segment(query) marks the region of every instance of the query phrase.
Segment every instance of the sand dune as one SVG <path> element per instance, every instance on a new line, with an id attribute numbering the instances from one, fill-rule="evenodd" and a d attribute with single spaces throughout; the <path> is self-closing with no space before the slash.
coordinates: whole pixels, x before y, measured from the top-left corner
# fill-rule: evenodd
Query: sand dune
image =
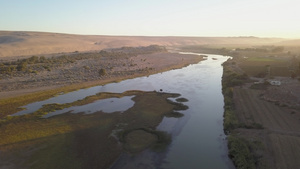
<path id="1" fill-rule="evenodd" d="M 266 44 L 279 43 L 288 39 L 245 37 L 157 37 L 135 36 L 113 36 L 91 35 L 77 35 L 56 33 L 34 32 L 0 31 L 0 57 L 23 56 L 37 55 L 79 51 L 86 51 L 99 50 L 107 48 L 116 48 L 126 46 L 130 46 L 134 47 L 139 46 L 146 46 L 154 44 L 166 46 L 198 45 L 215 44 L 253 44 L 257 45 L 262 44 Z"/>

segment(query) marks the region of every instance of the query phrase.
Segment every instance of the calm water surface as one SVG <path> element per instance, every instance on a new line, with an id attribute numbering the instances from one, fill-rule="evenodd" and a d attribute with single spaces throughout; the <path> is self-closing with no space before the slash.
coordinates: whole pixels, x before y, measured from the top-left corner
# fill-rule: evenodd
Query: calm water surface
<path id="1" fill-rule="evenodd" d="M 197 64 L 194 64 L 181 69 L 173 70 L 149 76 L 126 80 L 118 83 L 113 83 L 102 86 L 98 86 L 73 92 L 55 97 L 44 101 L 33 103 L 25 106 L 26 110 L 18 112 L 14 115 L 19 115 L 37 111 L 43 104 L 56 103 L 66 103 L 75 101 L 100 92 L 108 92 L 121 93 L 129 90 L 158 91 L 162 88 L 163 92 L 178 93 L 189 100 L 185 104 L 189 106 L 189 110 L 181 111 L 184 115 L 182 118 L 169 118 L 165 117 L 157 129 L 165 131 L 172 135 L 172 142 L 166 151 L 158 153 L 147 150 L 137 155 L 133 156 L 124 153 L 111 168 L 113 169 L 124 168 L 135 168 L 190 169 L 230 169 L 234 167 L 227 155 L 227 148 L 226 137 L 223 131 L 223 108 L 224 104 L 222 92 L 221 79 L 223 71 L 221 64 L 229 58 L 218 55 L 208 55 L 207 59 Z M 66 111 L 82 112 L 91 113 L 98 110 L 105 110 L 104 105 L 110 108 L 107 112 L 120 111 L 124 111 L 133 106 L 131 100 L 131 96 L 118 100 L 106 100 L 98 104 L 95 102 L 85 107 L 79 107 L 55 113 L 60 114 Z"/>

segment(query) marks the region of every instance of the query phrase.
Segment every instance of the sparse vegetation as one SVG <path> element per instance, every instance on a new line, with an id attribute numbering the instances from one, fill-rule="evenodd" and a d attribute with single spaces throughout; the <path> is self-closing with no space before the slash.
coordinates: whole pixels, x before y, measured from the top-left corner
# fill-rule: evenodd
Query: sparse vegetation
<path id="1" fill-rule="evenodd" d="M 128 58 L 128 56 L 135 56 L 141 54 L 148 54 L 156 52 L 166 52 L 166 48 L 161 46 L 155 45 L 151 45 L 146 47 L 124 47 L 116 49 L 104 50 L 97 53 L 82 53 L 76 52 L 65 55 L 56 56 L 46 58 L 45 56 L 32 56 L 28 58 L 24 59 L 19 59 L 15 61 L 5 62 L 1 63 L 0 68 L 0 77 L 6 74 L 13 76 L 18 76 L 22 73 L 27 73 L 27 69 L 31 69 L 31 70 L 36 72 L 43 71 L 43 69 L 39 69 L 43 66 L 44 70 L 50 71 L 56 67 L 60 67 L 66 64 L 76 63 L 81 60 L 90 59 L 99 59 L 103 57 L 107 57 L 112 59 L 121 58 Z"/>
<path id="2" fill-rule="evenodd" d="M 18 90 L 39 90 L 39 88 L 49 88 L 81 83 L 89 83 L 98 81 L 106 81 L 110 79 L 126 79 L 156 73 L 167 70 L 184 66 L 188 63 L 195 63 L 202 59 L 198 56 L 192 57 L 188 57 L 185 61 L 181 61 L 180 54 L 172 54 L 165 52 L 164 47 L 138 47 L 138 53 L 142 53 L 143 49 L 145 54 L 140 55 L 135 52 L 134 48 L 126 49 L 123 53 L 121 49 L 115 49 L 103 50 L 99 52 L 79 53 L 65 53 L 54 56 L 39 56 L 19 59 L 17 60 L 0 60 L 0 80 L 1 78 L 0 92 L 8 92 Z M 166 65 L 165 61 L 154 65 L 152 64 L 158 60 L 164 60 L 167 58 L 172 59 L 167 66 L 162 67 L 158 65 Z M 27 63 L 26 68 L 22 69 L 25 71 L 18 71 L 16 65 L 20 63 Z M 99 74 L 99 69 L 105 69 L 105 76 Z M 140 63 L 140 58 L 147 59 L 147 63 L 143 64 Z M 152 57 L 148 59 L 149 55 Z"/>
<path id="3" fill-rule="evenodd" d="M 149 128 L 140 128 L 136 129 L 131 129 L 123 131 L 119 133 L 120 140 L 124 145 L 125 150 L 132 153 L 136 153 L 141 151 L 147 148 L 149 148 L 155 151 L 161 151 L 165 149 L 171 142 L 171 136 L 165 132 L 153 130 Z"/>

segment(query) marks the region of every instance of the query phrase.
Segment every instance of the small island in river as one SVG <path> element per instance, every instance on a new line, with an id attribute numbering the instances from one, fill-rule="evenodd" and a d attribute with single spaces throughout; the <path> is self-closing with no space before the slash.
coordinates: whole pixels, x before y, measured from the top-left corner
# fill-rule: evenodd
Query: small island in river
<path id="1" fill-rule="evenodd" d="M 184 110 L 189 108 L 181 103 L 169 101 L 168 98 L 181 96 L 178 94 L 173 94 L 157 92 L 129 91 L 122 93 L 99 93 L 74 102 L 73 103 L 45 105 L 35 112 L 20 116 L 9 116 L 2 118 L 0 130 L 1 139 L 0 144 L 1 156 L 0 167 L 19 168 L 96 168 L 107 168 L 119 157 L 122 152 L 132 153 L 134 154 L 149 148 L 154 151 L 162 151 L 171 142 L 171 137 L 166 133 L 155 129 L 157 125 L 161 122 L 164 116 L 172 117 L 178 117 L 178 110 Z M 75 114 L 67 112 L 63 114 L 46 118 L 42 118 L 43 115 L 62 108 L 77 105 L 84 105 L 100 99 L 111 98 L 119 98 L 126 96 L 135 96 L 131 99 L 135 102 L 134 106 L 123 112 L 117 112 L 109 113 L 97 112 L 90 114 L 81 113 Z"/>

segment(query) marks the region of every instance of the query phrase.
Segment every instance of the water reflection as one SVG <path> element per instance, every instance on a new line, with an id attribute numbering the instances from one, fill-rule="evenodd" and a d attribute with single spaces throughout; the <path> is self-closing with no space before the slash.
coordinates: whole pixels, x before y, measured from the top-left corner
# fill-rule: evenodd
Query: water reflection
<path id="1" fill-rule="evenodd" d="M 43 116 L 44 118 L 53 117 L 51 116 L 62 114 L 67 112 L 74 113 L 82 113 L 89 114 L 101 111 L 102 112 L 106 113 L 119 112 L 123 112 L 127 110 L 133 106 L 134 105 L 134 101 L 130 100 L 135 96 L 125 96 L 121 98 L 112 98 L 99 100 L 89 104 L 79 106 L 75 106 L 67 108 L 53 112 L 49 113 L 48 114 Z"/>

